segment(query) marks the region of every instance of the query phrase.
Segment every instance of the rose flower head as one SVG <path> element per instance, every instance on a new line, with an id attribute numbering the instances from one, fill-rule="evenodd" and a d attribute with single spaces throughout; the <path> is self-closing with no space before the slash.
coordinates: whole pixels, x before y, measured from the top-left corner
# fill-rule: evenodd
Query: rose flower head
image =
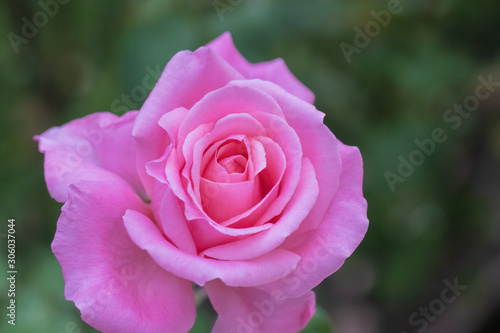
<path id="1" fill-rule="evenodd" d="M 74 302 L 85 322 L 103 332 L 187 333 L 195 321 L 196 311 L 193 284 L 204 288 L 218 316 L 212 332 L 297 332 L 304 328 L 315 311 L 314 287 L 338 269 L 361 242 L 368 228 L 367 205 L 362 193 L 363 161 L 358 149 L 341 143 L 323 123 L 324 114 L 314 108 L 314 94 L 293 76 L 282 59 L 255 64 L 248 63 L 236 49 L 228 32 L 195 51 L 180 51 L 169 61 L 156 85 L 139 111 L 130 111 L 120 117 L 111 113 L 95 113 L 48 130 L 35 138 L 45 156 L 44 165 L 46 183 L 51 196 L 63 204 L 52 249 L 61 266 L 65 282 L 65 297 Z"/>

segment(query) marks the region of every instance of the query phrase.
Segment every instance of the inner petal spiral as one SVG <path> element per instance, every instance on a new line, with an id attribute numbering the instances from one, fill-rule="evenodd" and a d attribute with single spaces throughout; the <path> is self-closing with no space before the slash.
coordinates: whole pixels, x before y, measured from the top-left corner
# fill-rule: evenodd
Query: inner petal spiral
<path id="1" fill-rule="evenodd" d="M 228 174 L 239 173 L 244 173 L 247 167 L 248 159 L 248 152 L 245 143 L 241 141 L 237 140 L 230 140 L 224 144 L 217 149 L 216 157 L 217 163 L 223 167 L 227 172 Z"/>

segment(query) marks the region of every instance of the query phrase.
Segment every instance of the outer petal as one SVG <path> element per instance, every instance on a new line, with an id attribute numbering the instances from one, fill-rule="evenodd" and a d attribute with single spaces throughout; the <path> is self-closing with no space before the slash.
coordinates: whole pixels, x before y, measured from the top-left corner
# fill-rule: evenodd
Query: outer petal
<path id="1" fill-rule="evenodd" d="M 202 285 L 211 280 L 220 279 L 230 286 L 254 286 L 273 282 L 285 276 L 295 269 L 296 265 L 300 258 L 294 253 L 283 250 L 276 250 L 258 258 L 246 261 L 221 261 L 208 258 L 204 258 L 181 251 L 163 237 L 155 224 L 146 216 L 136 211 L 128 210 L 124 218 L 125 226 L 132 240 L 142 249 L 146 250 L 157 263 L 166 270 L 178 276 Z"/>
<path id="2" fill-rule="evenodd" d="M 283 60 L 279 58 L 268 62 L 263 62 L 256 64 L 249 63 L 239 52 L 235 47 L 230 33 L 226 32 L 213 41 L 206 45 L 212 49 L 248 79 L 252 79 L 256 78 L 276 83 L 290 93 L 310 103 L 314 103 L 314 94 L 295 77 L 290 71 Z"/>
<path id="3" fill-rule="evenodd" d="M 315 294 L 311 291 L 298 298 L 287 299 L 275 298 L 278 294 L 272 295 L 255 288 L 236 288 L 228 287 L 218 280 L 208 282 L 205 287 L 214 308 L 219 316 L 211 333 L 226 333 L 241 332 L 264 333 L 272 332 L 289 333 L 298 332 L 304 328 L 315 312 Z"/>
<path id="4" fill-rule="evenodd" d="M 270 291 L 274 289 L 281 289 L 287 297 L 298 297 L 317 285 L 324 279 L 340 268 L 344 262 L 353 252 L 360 243 L 368 229 L 367 204 L 362 193 L 362 182 L 363 172 L 361 155 L 356 147 L 352 147 L 341 144 L 340 149 L 342 160 L 342 172 L 338 190 L 322 222 L 317 230 L 305 233 L 291 235 L 280 248 L 291 250 L 301 256 L 301 262 L 294 272 L 282 280 L 262 287 L 263 290 Z"/>
<path id="5" fill-rule="evenodd" d="M 67 198 L 69 185 L 80 180 L 95 180 L 104 181 L 121 177 L 134 187 L 136 191 L 142 194 L 144 191 L 135 166 L 136 153 L 131 133 L 133 123 L 137 115 L 137 111 L 131 111 L 120 117 L 110 113 L 96 113 L 83 118 L 75 120 L 63 126 L 52 128 L 34 139 L 39 141 L 39 151 L 46 154 L 44 164 L 46 183 L 51 196 L 60 202 L 65 202 Z"/>
<path id="6" fill-rule="evenodd" d="M 130 239 L 123 225 L 122 217 L 128 207 L 149 214 L 149 209 L 124 181 L 115 181 L 104 183 L 88 181 L 82 181 L 70 186 L 68 201 L 63 207 L 52 248 L 61 266 L 65 282 L 65 295 L 68 300 L 72 300 L 81 311 L 82 319 L 100 331 L 125 333 L 146 332 L 186 332 L 193 325 L 195 316 L 194 298 L 190 282 L 181 279 L 161 269 L 145 252 L 140 250 Z"/>
<path id="7" fill-rule="evenodd" d="M 230 81 L 236 79 L 243 79 L 242 75 L 235 70 L 221 58 L 208 48 L 202 47 L 194 52 L 184 51 L 178 53 L 170 60 L 156 85 L 142 107 L 134 126 L 133 132 L 138 148 L 137 168 L 149 194 L 152 192 L 154 179 L 147 174 L 145 166 L 147 162 L 157 159 L 162 156 L 170 141 L 164 130 L 157 124 L 161 117 L 166 113 L 179 107 L 191 108 L 195 103 L 208 93 L 224 86 Z"/>

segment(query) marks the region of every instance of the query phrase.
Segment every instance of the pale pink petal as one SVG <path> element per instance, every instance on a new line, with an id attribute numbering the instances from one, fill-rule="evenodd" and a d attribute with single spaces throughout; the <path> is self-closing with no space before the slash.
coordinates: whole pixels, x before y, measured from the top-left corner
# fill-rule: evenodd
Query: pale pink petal
<path id="1" fill-rule="evenodd" d="M 299 184 L 294 194 L 277 221 L 271 228 L 241 240 L 237 240 L 229 243 L 210 248 L 204 251 L 202 255 L 223 260 L 245 260 L 257 257 L 274 249 L 281 245 L 293 232 L 297 230 L 314 205 L 318 195 L 318 185 L 312 165 L 306 158 L 304 160 Z"/>
<path id="2" fill-rule="evenodd" d="M 254 64 L 249 63 L 239 52 L 235 47 L 230 33 L 226 32 L 211 42 L 206 45 L 213 50 L 241 73 L 247 79 L 260 79 L 273 82 L 277 84 L 290 93 L 310 103 L 314 103 L 314 94 L 292 74 L 285 63 L 282 59 L 276 59 L 271 61 Z"/>
<path id="3" fill-rule="evenodd" d="M 146 171 L 150 176 L 154 177 L 156 181 L 166 184 L 168 183 L 166 175 L 166 163 L 171 154 L 169 153 L 173 150 L 173 146 L 169 146 L 160 158 L 151 161 L 146 164 Z M 154 192 L 154 188 L 155 180 L 151 185 L 153 189 L 149 191 Z"/>
<path id="4" fill-rule="evenodd" d="M 275 142 L 279 148 L 284 153 L 286 160 L 286 166 L 285 171 L 280 182 L 279 195 L 272 202 L 263 215 L 257 218 L 252 217 L 244 218 L 238 223 L 238 227 L 247 226 L 249 222 L 253 220 L 254 225 L 258 225 L 265 223 L 281 213 L 284 207 L 292 196 L 299 181 L 302 157 L 302 144 L 295 130 L 287 124 L 284 119 L 273 114 L 258 112 L 253 115 L 255 119 L 259 121 L 266 129 L 267 137 L 262 137 L 258 139 L 266 146 L 266 142 Z M 276 172 L 281 172 L 281 170 L 273 170 Z"/>
<path id="5" fill-rule="evenodd" d="M 151 203 L 151 207 L 154 213 L 156 220 L 160 222 L 161 229 L 169 240 L 180 249 L 188 253 L 195 254 L 197 253 L 195 244 L 191 235 L 184 216 L 181 211 L 177 208 L 179 204 L 179 200 L 172 192 L 168 185 L 156 181 L 154 188 L 154 193 Z"/>
<path id="6" fill-rule="evenodd" d="M 263 224 L 258 226 L 240 229 L 231 228 L 220 225 L 207 216 L 187 195 L 185 191 L 179 175 L 179 169 L 176 148 L 173 148 L 171 153 L 166 156 L 155 168 L 160 172 L 166 172 L 170 189 L 176 197 L 183 201 L 183 211 L 175 214 L 171 213 L 172 217 L 177 214 L 185 216 L 186 221 L 178 223 L 186 223 L 194 240 L 198 253 L 208 248 L 245 238 L 270 228 L 272 224 Z"/>
<path id="7" fill-rule="evenodd" d="M 126 182 L 119 180 L 107 182 L 80 181 L 70 186 L 68 199 L 62 210 L 52 248 L 61 266 L 65 282 L 65 295 L 67 299 L 73 301 L 80 311 L 83 320 L 100 331 L 113 333 L 158 332 L 186 332 L 193 325 L 196 313 L 191 282 L 179 278 L 165 271 L 152 260 L 149 255 L 137 247 L 131 240 L 124 227 L 122 217 L 128 207 L 149 215 L 149 209 Z"/>
<path id="8" fill-rule="evenodd" d="M 228 115 L 238 113 L 252 115 L 259 112 L 274 114 L 283 117 L 283 113 L 277 103 L 267 94 L 257 89 L 249 88 L 241 88 L 237 86 L 228 86 L 211 92 L 207 94 L 197 103 L 191 108 L 181 126 L 179 130 L 179 141 L 181 145 L 189 133 L 202 124 L 213 124 Z"/>
<path id="9" fill-rule="evenodd" d="M 242 155 L 236 150 L 240 149 L 235 147 L 242 147 L 241 141 L 239 142 L 229 142 L 223 145 L 217 153 L 216 159 L 217 163 L 225 170 L 227 175 L 236 174 L 243 174 L 247 168 L 248 162 L 248 156 Z"/>
<path id="10" fill-rule="evenodd" d="M 39 151 L 45 154 L 44 170 L 47 186 L 51 196 L 60 202 L 66 202 L 68 186 L 80 180 L 89 180 L 104 181 L 108 179 L 121 178 L 131 184 L 138 193 L 144 194 L 144 190 L 136 169 L 136 152 L 131 134 L 133 123 L 137 115 L 137 111 L 131 111 L 120 117 L 110 113 L 96 113 L 73 121 L 60 127 L 54 127 L 34 138 L 39 141 Z"/>
<path id="11" fill-rule="evenodd" d="M 186 212 L 190 220 L 189 226 L 197 247 L 200 252 L 212 247 L 245 238 L 269 228 L 273 225 L 265 222 L 257 224 L 256 222 L 276 201 L 280 191 L 287 187 L 279 185 L 286 165 L 285 156 L 277 144 L 268 138 L 264 137 L 256 137 L 255 139 L 251 139 L 252 145 L 260 140 L 264 143 L 266 154 L 271 157 L 267 161 L 270 171 L 263 169 L 260 174 L 256 175 L 260 182 L 265 181 L 262 194 L 267 191 L 268 193 L 255 205 L 243 213 L 224 221 L 217 223 L 205 213 L 201 207 L 196 212 L 196 209 L 186 208 Z M 228 203 L 224 200 L 225 196 L 219 185 L 208 182 L 203 188 L 202 197 L 204 201 L 214 201 L 213 206 L 215 210 L 218 207 L 225 207 Z M 242 227 L 234 228 L 236 221 Z M 240 196 L 235 196 L 232 200 L 237 200 Z M 247 221 L 249 225 L 241 225 Z M 270 190 L 266 187 L 273 186 Z M 301 175 L 296 175 L 297 179 Z M 233 185 L 237 187 L 238 183 Z"/>
<path id="12" fill-rule="evenodd" d="M 181 169 L 179 165 L 177 149 L 174 147 L 168 155 L 164 155 L 165 158 L 154 168 L 159 171 L 163 169 L 165 173 L 167 181 L 172 191 L 184 204 L 184 214 L 188 220 L 208 218 L 207 216 L 201 209 L 199 203 L 193 201 L 191 197 L 188 196 L 179 171 Z"/>
<path id="13" fill-rule="evenodd" d="M 260 180 L 262 197 L 260 201 L 248 210 L 220 223 L 222 225 L 240 228 L 246 228 L 250 226 L 257 226 L 269 222 L 273 216 L 266 218 L 264 214 L 269 213 L 270 207 L 275 204 L 278 197 L 285 192 L 287 186 L 282 184 L 286 170 L 287 161 L 286 157 L 281 148 L 277 143 L 267 137 L 258 136 L 251 139 L 252 146 L 262 148 L 265 158 L 266 156 L 265 167 L 255 177 Z M 293 182 L 288 182 L 288 185 L 293 185 Z"/>
<path id="14" fill-rule="evenodd" d="M 227 124 L 231 125 L 233 120 L 248 118 L 246 123 L 251 124 L 250 118 L 254 122 L 261 123 L 260 127 L 254 127 L 259 132 L 243 132 L 250 136 L 260 134 L 264 129 L 264 133 L 271 138 L 262 136 L 256 137 L 270 150 L 269 159 L 273 160 L 284 154 L 286 159 L 286 163 L 280 163 L 281 168 L 277 168 L 278 164 L 270 164 L 262 171 L 269 174 L 269 171 L 281 174 L 285 171 L 283 177 L 280 176 L 279 181 L 263 183 L 269 189 L 262 191 L 267 195 L 261 202 L 245 212 L 229 219 L 222 224 L 226 225 L 241 228 L 264 224 L 280 213 L 292 195 L 299 180 L 302 153 L 299 138 L 295 132 L 282 117 L 281 110 L 277 109 L 273 113 L 261 112 L 256 108 L 249 108 L 251 115 L 237 114 L 231 114 L 220 120 L 221 128 L 226 130 L 216 131 L 217 123 L 212 132 L 195 144 L 194 155 L 193 159 L 195 164 L 192 169 L 193 191 L 197 191 L 199 187 L 197 181 L 198 167 L 197 160 L 201 160 L 201 156 L 210 142 L 212 133 L 223 133 L 228 135 L 238 130 L 239 126 L 223 126 Z M 253 91 L 221 89 L 218 94 L 222 95 L 232 91 L 234 95 L 242 92 L 253 94 Z M 195 192 L 192 196 L 192 201 L 199 202 L 200 195 Z M 196 212 L 192 215 L 200 218 L 204 215 Z M 278 149 L 271 149 L 273 144 L 277 145 Z M 186 150 L 186 155 L 190 155 L 192 150 Z M 172 177 L 177 177 L 177 173 L 171 172 Z M 206 195 L 210 197 L 212 192 L 208 191 Z M 202 211 L 201 206 L 196 209 Z M 186 208 L 190 210 L 189 203 Z M 263 162 L 258 164 L 263 167 Z M 186 175 L 186 169 L 182 172 Z M 219 108 L 211 113 L 217 112 Z M 277 181 L 277 177 L 272 177 Z"/>
<path id="15" fill-rule="evenodd" d="M 250 177 L 254 177 L 267 167 L 266 151 L 262 143 L 258 140 L 252 139 L 250 142 L 250 163 L 249 161 L 250 167 Z"/>
<path id="16" fill-rule="evenodd" d="M 178 156 L 178 161 L 179 165 L 183 166 L 183 173 L 186 178 L 186 180 L 190 180 L 188 175 L 191 167 L 193 163 L 193 152 L 195 144 L 199 142 L 203 138 L 209 135 L 213 129 L 213 124 L 209 123 L 203 123 L 198 126 L 191 131 L 178 146 L 180 148 L 177 150 Z"/>
<path id="17" fill-rule="evenodd" d="M 145 166 L 147 162 L 157 159 L 162 156 L 170 141 L 164 130 L 157 123 L 164 114 L 177 108 L 182 107 L 189 109 L 204 96 L 208 93 L 224 86 L 232 80 L 244 78 L 225 61 L 208 48 L 202 47 L 194 52 L 184 51 L 178 53 L 170 60 L 156 85 L 142 107 L 134 125 L 133 132 L 138 149 L 138 155 L 137 168 L 140 176 L 149 194 L 151 194 L 153 183 L 153 178 L 147 174 Z"/>
<path id="18" fill-rule="evenodd" d="M 193 178 L 202 177 L 210 181 L 224 183 L 236 183 L 245 181 L 250 179 L 249 174 L 250 168 L 253 169 L 253 165 L 251 156 L 249 160 L 249 151 L 250 149 L 247 137 L 241 136 L 231 136 L 226 139 L 220 140 L 212 145 L 202 154 L 201 159 L 197 159 L 198 156 L 194 155 L 194 163 L 191 172 Z M 228 146 L 233 147 L 237 150 L 233 156 L 222 157 L 222 153 L 228 153 Z"/>
<path id="19" fill-rule="evenodd" d="M 166 171 L 166 164 L 169 159 L 176 159 L 176 165 L 178 166 L 182 165 L 186 162 L 182 153 L 182 149 L 176 149 L 178 145 L 177 142 L 178 131 L 180 123 L 185 117 L 188 111 L 186 108 L 178 108 L 161 117 L 159 124 L 169 135 L 171 142 L 160 157 L 147 163 L 146 164 L 146 171 L 149 175 L 163 183 L 168 183 Z M 203 124 L 189 134 L 189 141 L 193 141 L 193 144 L 201 137 L 207 133 L 210 132 L 211 126 L 207 124 Z M 171 151 L 173 151 L 173 156 L 169 155 Z M 153 186 L 154 182 L 150 185 Z"/>
<path id="20" fill-rule="evenodd" d="M 169 137 L 171 143 L 175 145 L 177 144 L 178 131 L 187 114 L 189 110 L 183 107 L 179 107 L 169 112 L 167 112 L 159 119 L 158 124 L 161 127 L 166 131 Z"/>
<path id="21" fill-rule="evenodd" d="M 271 332 L 282 333 L 293 333 L 301 331 L 307 324 L 315 312 L 315 293 L 311 291 L 297 298 L 290 298 L 286 299 L 282 298 L 279 289 L 270 294 L 256 288 L 241 288 L 228 287 L 219 280 L 208 282 L 205 286 L 211 302 L 214 308 L 218 314 L 218 318 L 213 328 L 212 333 L 224 333 L 228 332 L 249 333 L 267 333 Z"/>
<path id="22" fill-rule="evenodd" d="M 205 217 L 202 207 L 194 208 L 186 203 L 186 212 L 188 219 L 193 220 L 190 224 L 190 229 L 198 251 L 204 251 L 212 247 L 243 239 L 247 237 L 240 237 L 231 239 L 228 235 L 235 235 L 234 230 L 244 233 L 248 236 L 254 234 L 249 232 L 259 226 L 266 226 L 261 231 L 269 228 L 268 223 L 272 218 L 282 213 L 283 209 L 292 196 L 300 178 L 301 160 L 301 147 L 295 132 L 288 126 L 280 116 L 267 113 L 257 112 L 252 115 L 266 127 L 267 133 L 276 139 L 277 143 L 267 137 L 254 137 L 264 145 L 268 157 L 266 169 L 262 170 L 261 174 L 267 176 L 268 184 L 264 181 L 263 188 L 272 186 L 272 189 L 264 189 L 263 193 L 268 193 L 261 201 L 245 212 L 220 223 L 215 223 L 209 218 Z M 263 247 L 250 248 L 245 253 L 226 251 L 222 251 L 218 255 L 223 256 L 227 255 L 247 258 L 262 255 L 264 249 L 271 250 L 280 244 L 284 238 L 297 228 L 302 220 L 295 218 L 284 224 L 292 231 L 279 233 L 278 230 L 269 237 L 269 241 Z M 204 188 L 204 195 L 213 201 L 221 190 L 212 184 L 210 188 Z M 216 200 L 219 204 L 215 203 L 213 207 L 225 204 L 224 200 Z M 300 215 L 303 219 L 309 211 L 302 211 Z M 221 226 L 230 226 L 238 229 L 222 229 Z M 279 160 L 283 156 L 287 159 L 285 164 Z M 179 177 L 172 168 L 172 177 Z M 316 185 L 316 181 L 312 178 L 311 185 Z M 309 198 L 316 200 L 316 195 Z M 286 163 L 291 164 L 285 168 Z M 285 169 L 285 175 L 281 176 Z"/>
<path id="23" fill-rule="evenodd" d="M 187 160 L 183 172 L 184 177 L 189 181 L 188 188 L 192 201 L 197 204 L 199 209 L 208 212 L 208 216 L 219 222 L 238 214 L 244 212 L 262 199 L 260 188 L 260 179 L 254 180 L 254 176 L 266 166 L 266 162 L 261 155 L 263 148 L 257 144 L 251 144 L 247 138 L 262 134 L 265 130 L 261 124 L 250 115 L 237 113 L 228 115 L 216 122 L 211 132 L 195 142 L 191 138 L 197 129 L 187 135 L 183 149 Z M 239 142 L 237 154 L 246 152 L 249 168 L 250 176 L 246 175 L 246 182 L 238 183 L 233 182 L 236 178 L 234 174 L 230 175 L 216 160 L 212 163 L 218 165 L 220 172 L 216 172 L 216 166 L 207 168 L 202 164 L 208 164 L 205 158 L 206 155 L 210 156 L 221 153 L 221 159 L 226 156 L 223 151 L 218 150 L 221 145 L 230 142 Z M 241 192 L 241 196 L 245 193 L 249 201 L 235 195 L 239 186 L 245 187 L 245 191 Z M 227 210 L 223 211 L 219 208 L 222 201 Z M 228 196 L 232 196 L 231 204 L 225 201 Z M 204 181 L 201 177 L 201 173 L 208 174 Z M 191 177 L 188 176 L 189 169 L 192 161 Z M 217 178 L 224 184 L 217 184 Z M 256 170 L 254 166 L 254 154 L 255 156 Z M 235 183 L 232 186 L 226 183 Z M 206 173 L 212 171 L 211 175 Z M 279 170 L 281 175 L 283 170 Z M 198 128 L 205 126 L 199 125 Z"/>
<path id="24" fill-rule="evenodd" d="M 230 218 L 246 211 L 254 206 L 262 199 L 262 189 L 260 179 L 261 178 L 257 177 L 249 180 L 237 183 L 221 183 L 213 182 L 204 178 L 201 179 L 200 188 L 200 192 L 204 194 L 201 198 L 204 211 L 216 222 L 222 222 Z"/>
<path id="25" fill-rule="evenodd" d="M 159 173 L 166 169 L 167 180 L 176 196 L 184 202 L 185 214 L 188 220 L 190 220 L 189 226 L 199 252 L 209 247 L 226 243 L 230 241 L 244 237 L 266 229 L 270 227 L 261 223 L 256 227 L 251 227 L 243 229 L 237 229 L 227 228 L 214 222 L 203 210 L 192 191 L 191 187 L 188 183 L 184 184 L 179 176 L 180 165 L 179 163 L 178 154 L 174 148 L 169 156 L 162 159 L 163 165 L 157 167 Z M 196 152 L 191 153 L 191 147 L 192 143 L 184 145 L 185 153 L 188 156 L 200 154 L 205 150 L 212 137 L 215 139 L 221 138 L 225 135 L 229 135 L 236 129 L 230 126 L 223 126 L 225 118 L 230 123 L 231 120 L 252 119 L 249 115 L 242 115 L 232 114 L 218 121 L 211 133 L 205 138 L 198 140 L 191 139 L 200 136 L 195 133 L 205 133 L 207 124 L 201 124 L 192 132 L 187 135 L 186 142 L 196 142 L 195 148 Z M 285 147 L 291 147 L 289 159 L 293 160 L 301 157 L 294 152 L 300 151 L 300 145 L 297 138 L 293 136 L 293 130 L 286 137 L 282 138 L 282 142 Z M 295 167 L 290 168 L 290 180 L 283 189 L 289 188 L 298 182 L 299 175 L 297 170 L 300 170 L 300 163 L 295 163 Z M 255 135 L 261 133 L 262 127 L 260 125 L 251 130 L 252 127 L 242 127 L 248 130 L 243 132 L 249 135 Z M 186 164 L 192 162 L 198 165 L 201 163 L 202 157 L 187 158 Z M 276 117 L 275 122 L 284 121 L 278 116 L 264 114 L 270 116 L 265 119 L 269 122 Z M 274 150 L 272 160 L 279 156 Z M 264 163 L 259 161 L 258 169 L 262 167 Z M 190 180 L 186 174 L 186 169 L 184 169 L 185 179 Z M 186 192 L 186 187 L 191 195 L 190 197 Z M 279 184 L 275 188 L 276 192 L 279 188 Z M 247 120 L 247 125 L 252 123 Z M 195 182 L 197 178 L 193 175 Z M 197 145 L 202 148 L 196 148 Z M 272 205 L 276 203 L 271 201 Z"/>
<path id="26" fill-rule="evenodd" d="M 330 130 L 323 123 L 324 114 L 316 109 L 313 105 L 307 103 L 296 97 L 291 95 L 278 86 L 270 82 L 266 82 L 259 80 L 246 80 L 244 81 L 233 81 L 229 86 L 234 85 L 244 87 L 252 87 L 260 90 L 271 96 L 280 106 L 284 114 L 289 125 L 293 128 L 300 139 L 303 155 L 311 160 L 315 170 L 320 189 L 320 194 L 316 205 L 311 213 L 301 226 L 300 232 L 304 232 L 308 230 L 314 230 L 322 220 L 337 190 L 340 174 L 342 167 L 338 145 L 338 141 Z M 279 129 L 279 126 L 274 126 Z"/>
<path id="27" fill-rule="evenodd" d="M 267 223 L 257 226 L 242 228 L 234 228 L 222 225 L 209 218 L 196 218 L 190 220 L 188 225 L 196 245 L 198 252 L 200 253 L 209 248 L 243 239 L 261 232 L 265 230 L 269 229 L 274 225 L 271 223 Z"/>
<path id="28" fill-rule="evenodd" d="M 301 256 L 301 261 L 295 272 L 280 281 L 266 286 L 262 286 L 262 289 L 269 291 L 277 288 L 282 290 L 287 297 L 295 297 L 303 294 L 317 285 L 324 279 L 340 268 L 344 262 L 353 252 L 360 243 L 368 229 L 367 204 L 362 193 L 362 182 L 363 172 L 361 156 L 357 148 L 339 144 L 342 161 L 342 173 L 338 190 L 330 206 L 324 219 L 317 230 L 306 233 L 291 235 L 280 248 L 287 249 L 296 253 Z"/>
<path id="29" fill-rule="evenodd" d="M 155 224 L 146 216 L 136 211 L 128 210 L 124 217 L 125 226 L 131 238 L 141 249 L 146 250 L 153 259 L 164 269 L 180 277 L 195 282 L 202 287 L 206 282 L 216 279 L 220 279 L 230 286 L 253 286 L 265 284 L 275 281 L 285 276 L 295 269 L 297 263 L 301 258 L 292 252 L 281 250 L 276 250 L 254 259 L 245 261 L 222 261 L 198 256 L 184 252 L 173 245 L 164 238 Z"/>
<path id="30" fill-rule="evenodd" d="M 264 162 L 258 157 L 255 159 L 258 164 L 256 170 L 253 165 L 254 164 L 252 156 L 253 152 L 249 142 L 248 138 L 262 133 L 265 130 L 260 123 L 251 116 L 247 114 L 229 114 L 216 122 L 211 131 L 198 141 L 189 143 L 186 141 L 183 147 L 187 161 L 183 173 L 184 177 L 189 180 L 193 194 L 192 199 L 201 202 L 200 189 L 200 177 L 207 172 L 208 179 L 213 181 L 218 177 L 224 178 L 223 182 L 235 182 L 236 179 L 244 177 L 247 180 L 262 170 Z M 246 152 L 249 157 L 249 169 L 240 177 L 237 175 L 229 175 L 222 168 L 210 167 L 207 171 L 206 167 L 210 158 L 217 153 L 218 149 L 222 144 L 227 143 L 227 140 L 235 140 L 243 143 L 240 145 L 241 153 Z M 220 165 L 218 163 L 214 160 L 214 164 Z M 212 170 L 212 175 L 208 174 Z M 222 172 L 216 172 L 217 169 Z M 251 173 L 250 177 L 247 172 Z M 189 177 L 190 172 L 191 178 Z"/>
<path id="31" fill-rule="evenodd" d="M 182 151 L 182 156 L 179 155 L 176 161 L 169 162 L 172 158 L 167 159 L 166 169 L 168 182 L 177 184 L 172 186 L 173 191 L 182 200 L 186 202 L 186 212 L 188 219 L 195 218 L 203 218 L 205 214 L 202 211 L 199 198 L 196 192 L 191 197 L 190 202 L 185 201 L 186 195 L 181 188 L 196 190 L 198 186 L 188 183 L 195 180 L 200 175 L 195 175 L 190 179 L 188 173 L 191 167 L 192 159 L 193 144 L 197 142 L 202 133 L 202 130 L 207 131 L 213 124 L 227 116 L 237 113 L 246 113 L 250 115 L 258 113 L 265 113 L 278 118 L 283 117 L 283 113 L 273 99 L 266 94 L 254 89 L 244 89 L 237 87 L 230 87 L 228 88 L 222 88 L 206 95 L 202 100 L 192 107 L 181 125 L 178 136 L 179 144 L 183 145 L 181 150 L 177 148 L 177 155 Z M 168 175 L 177 179 L 179 167 L 183 168 L 184 180 L 171 180 Z M 294 144 L 299 146 L 298 139 L 288 144 Z M 291 186 L 296 186 L 296 181 L 290 182 Z M 186 179 L 186 186 L 182 186 L 184 183 Z M 186 165 L 183 164 L 185 158 Z M 173 167 L 175 163 L 178 167 Z"/>
<path id="32" fill-rule="evenodd" d="M 177 214 L 185 215 L 186 222 L 194 239 L 196 247 L 200 252 L 209 247 L 221 244 L 237 239 L 241 239 L 271 227 L 271 225 L 262 225 L 250 228 L 240 229 L 229 228 L 220 225 L 207 216 L 187 195 L 180 177 L 176 148 L 174 147 L 170 153 L 165 155 L 157 161 L 148 163 L 148 171 L 152 174 L 166 173 L 165 183 L 167 183 L 167 177 L 170 189 L 174 194 L 178 198 L 184 203 L 182 212 Z"/>

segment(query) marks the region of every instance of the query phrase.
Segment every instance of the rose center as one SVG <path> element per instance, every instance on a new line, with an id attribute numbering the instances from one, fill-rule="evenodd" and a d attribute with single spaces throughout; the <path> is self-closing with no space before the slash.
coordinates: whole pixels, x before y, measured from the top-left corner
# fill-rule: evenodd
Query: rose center
<path id="1" fill-rule="evenodd" d="M 248 160 L 248 152 L 246 146 L 243 141 L 237 140 L 229 140 L 219 147 L 216 153 L 216 160 L 219 165 L 225 169 L 228 174 L 240 173 L 238 174 L 244 173 L 247 166 Z"/>

